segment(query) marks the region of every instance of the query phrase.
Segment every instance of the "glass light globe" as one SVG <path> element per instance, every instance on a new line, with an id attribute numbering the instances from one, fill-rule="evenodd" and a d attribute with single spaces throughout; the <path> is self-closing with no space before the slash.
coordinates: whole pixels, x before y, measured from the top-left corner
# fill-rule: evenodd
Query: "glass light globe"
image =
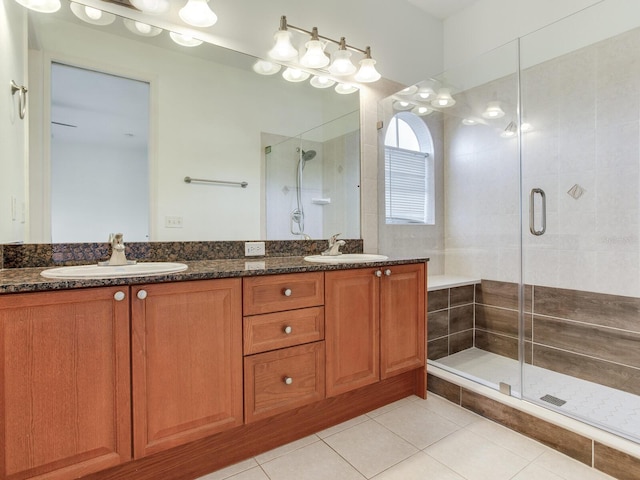
<path id="1" fill-rule="evenodd" d="M 187 24 L 197 27 L 209 27 L 213 25 L 217 22 L 217 15 L 212 11 L 208 5 L 208 0 L 188 0 L 187 4 L 179 10 L 179 16 Z"/>
<path id="2" fill-rule="evenodd" d="M 174 32 L 169 32 L 172 40 L 176 43 L 182 46 L 189 47 L 193 47 L 201 45 L 203 41 L 196 39 L 190 36 Z"/>
<path id="3" fill-rule="evenodd" d="M 130 0 L 130 3 L 136 8 L 146 13 L 155 15 L 164 13 L 168 11 L 170 6 L 169 0 Z"/>
<path id="4" fill-rule="evenodd" d="M 350 84 L 342 83 L 338 83 L 338 85 L 336 85 L 335 90 L 338 94 L 350 94 L 355 92 L 358 91 L 358 88 Z"/>
<path id="5" fill-rule="evenodd" d="M 356 72 L 357 68 L 351 61 L 352 52 L 345 50 L 336 50 L 331 55 L 332 59 L 332 63 L 329 67 L 329 71 L 331 74 L 340 76 L 345 75 L 351 75 Z"/>
<path id="6" fill-rule="evenodd" d="M 315 76 L 311 79 L 310 84 L 316 88 L 328 88 L 334 85 L 336 82 L 328 77 L 324 76 Z"/>
<path id="7" fill-rule="evenodd" d="M 318 40 L 310 40 L 304 45 L 307 49 L 305 53 L 300 60 L 300 65 L 310 68 L 322 68 L 329 64 L 330 60 L 324 52 L 324 46 L 322 42 Z"/>
<path id="8" fill-rule="evenodd" d="M 356 81 L 366 83 L 374 82 L 380 79 L 381 77 L 380 73 L 375 69 L 375 65 L 376 61 L 370 58 L 365 58 L 360 61 L 361 66 L 355 77 Z"/>
<path id="9" fill-rule="evenodd" d="M 61 4 L 60 0 L 15 0 L 22 6 L 31 10 L 43 13 L 53 13 L 57 11 L 61 8 Z"/>
<path id="10" fill-rule="evenodd" d="M 283 61 L 288 61 L 297 58 L 298 52 L 291 43 L 291 32 L 284 30 L 279 30 L 273 35 L 276 42 L 273 48 L 267 53 L 272 59 Z"/>
<path id="11" fill-rule="evenodd" d="M 500 105 L 499 101 L 493 101 L 488 103 L 487 107 L 482 114 L 483 117 L 489 119 L 495 119 L 502 118 L 505 114 Z"/>
<path id="12" fill-rule="evenodd" d="M 115 22 L 115 15 L 92 7 L 82 5 L 75 3 L 71 3 L 70 6 L 72 13 L 78 18 L 83 21 L 94 25 L 105 26 Z"/>
<path id="13" fill-rule="evenodd" d="M 123 22 L 126 28 L 133 33 L 140 36 L 151 37 L 159 35 L 162 31 L 162 28 L 155 27 L 145 23 L 132 20 L 133 19 L 123 18 Z"/>
<path id="14" fill-rule="evenodd" d="M 272 75 L 279 72 L 281 69 L 281 65 L 271 62 L 263 60 L 257 60 L 252 67 L 255 72 L 261 75 Z"/>
<path id="15" fill-rule="evenodd" d="M 284 79 L 290 82 L 300 82 L 304 81 L 308 79 L 310 75 L 310 73 L 297 69 L 289 67 L 284 71 L 282 75 Z"/>
<path id="16" fill-rule="evenodd" d="M 448 107 L 455 105 L 456 101 L 452 97 L 449 89 L 444 88 L 439 90 L 437 95 L 435 99 L 431 102 L 431 106 L 443 108 Z"/>

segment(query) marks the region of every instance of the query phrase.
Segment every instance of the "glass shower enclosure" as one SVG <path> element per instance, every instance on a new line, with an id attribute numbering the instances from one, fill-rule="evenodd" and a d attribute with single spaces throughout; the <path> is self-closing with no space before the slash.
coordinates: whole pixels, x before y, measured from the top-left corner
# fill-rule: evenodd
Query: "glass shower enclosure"
<path id="1" fill-rule="evenodd" d="M 606 0 L 418 85 L 422 89 L 450 89 L 456 105 L 433 109 L 443 128 L 440 162 L 443 166 L 444 260 L 429 275 L 472 279 L 472 285 L 429 291 L 429 363 L 640 443 L 640 4 L 631 0 Z M 466 294 L 464 309 L 455 301 Z M 384 100 L 389 107 L 401 94 Z"/>

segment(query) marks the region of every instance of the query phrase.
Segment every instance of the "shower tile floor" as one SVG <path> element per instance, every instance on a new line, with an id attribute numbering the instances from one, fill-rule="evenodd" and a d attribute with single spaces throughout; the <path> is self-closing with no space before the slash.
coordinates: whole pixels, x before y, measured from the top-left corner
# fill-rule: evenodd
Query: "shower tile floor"
<path id="1" fill-rule="evenodd" d="M 341 424 L 203 477 L 198 480 L 360 480 L 364 479 L 387 480 L 608 480 L 613 478 L 557 452 L 537 442 L 460 407 L 430 392 L 427 400 L 411 396 Z"/>
<path id="2" fill-rule="evenodd" d="M 525 365 L 523 377 L 524 385 L 523 398 L 620 435 L 635 441 L 640 441 L 640 397 L 629 393 L 534 366 Z M 454 373 L 463 372 L 483 384 L 496 389 L 501 382 L 511 385 L 512 393 L 520 394 L 520 370 L 518 361 L 475 348 L 471 348 L 437 360 L 435 364 Z M 560 406 L 556 406 L 540 399 L 546 395 L 550 395 L 567 402 Z"/>

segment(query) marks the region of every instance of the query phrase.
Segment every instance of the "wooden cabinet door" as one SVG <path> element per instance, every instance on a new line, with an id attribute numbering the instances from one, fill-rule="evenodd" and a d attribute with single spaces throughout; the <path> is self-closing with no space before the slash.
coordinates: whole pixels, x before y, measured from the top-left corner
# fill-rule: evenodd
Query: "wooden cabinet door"
<path id="1" fill-rule="evenodd" d="M 379 279 L 375 276 L 376 269 L 361 269 L 325 272 L 325 331 L 326 353 L 326 396 L 333 396 L 379 381 Z"/>
<path id="2" fill-rule="evenodd" d="M 222 279 L 147 285 L 132 287 L 132 353 L 134 456 L 138 458 L 243 424 L 241 279 Z"/>
<path id="3" fill-rule="evenodd" d="M 381 279 L 381 316 L 380 320 L 381 336 L 381 375 L 382 379 L 424 366 L 425 362 L 425 264 L 412 264 L 392 266 L 381 269 L 384 273 Z"/>
<path id="4" fill-rule="evenodd" d="M 72 479 L 113 466 L 131 459 L 131 445 L 129 353 L 129 311 L 128 286 L 78 290 L 0 295 L 0 477 L 9 480 L 35 477 L 45 479 Z M 120 291 L 119 302 L 113 296 Z"/>

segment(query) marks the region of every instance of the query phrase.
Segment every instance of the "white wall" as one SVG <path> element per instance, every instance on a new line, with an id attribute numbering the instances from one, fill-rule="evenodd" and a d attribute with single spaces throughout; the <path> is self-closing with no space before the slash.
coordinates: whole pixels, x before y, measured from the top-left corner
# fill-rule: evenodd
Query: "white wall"
<path id="1" fill-rule="evenodd" d="M 18 94 L 12 96 L 9 87 L 11 80 L 28 87 L 26 52 L 27 39 L 26 16 L 24 9 L 15 2 L 1 2 L 0 7 L 0 84 L 2 88 L 0 97 L 0 243 L 21 242 L 25 237 L 24 211 L 26 207 L 25 188 L 25 156 L 28 115 L 23 121 L 18 114 Z"/>

